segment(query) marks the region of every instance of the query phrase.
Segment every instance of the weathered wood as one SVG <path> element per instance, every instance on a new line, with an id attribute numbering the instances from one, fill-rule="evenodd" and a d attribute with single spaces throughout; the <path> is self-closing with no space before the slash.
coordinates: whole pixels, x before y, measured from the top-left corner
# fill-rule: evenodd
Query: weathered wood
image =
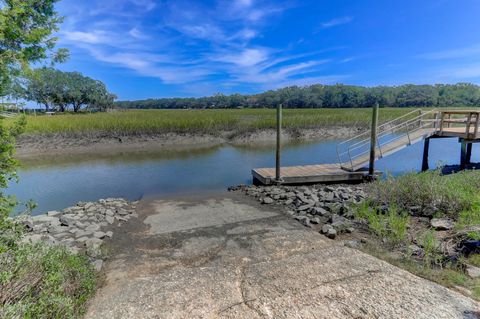
<path id="1" fill-rule="evenodd" d="M 344 182 L 363 181 L 368 175 L 368 171 L 349 172 L 340 168 L 338 164 L 322 164 L 318 165 L 295 166 L 289 167 L 282 167 L 282 177 L 283 183 L 288 184 L 322 183 L 331 182 Z M 252 172 L 253 177 L 264 185 L 271 185 L 276 183 L 275 178 L 275 168 L 260 168 L 258 169 L 253 169 Z M 382 174 L 376 170 L 375 175 L 376 177 Z"/>
<path id="2" fill-rule="evenodd" d="M 430 138 L 426 138 L 424 141 L 423 157 L 422 162 L 422 171 L 426 171 L 429 170 L 429 150 Z"/>
<path id="3" fill-rule="evenodd" d="M 375 167 L 376 154 L 377 142 L 377 138 L 378 118 L 378 114 L 379 104 L 375 103 L 372 113 L 371 139 L 370 144 L 369 170 L 369 175 L 372 176 L 374 175 Z"/>
<path id="4" fill-rule="evenodd" d="M 472 148 L 473 144 L 472 143 L 468 143 L 467 145 L 466 156 L 466 164 L 471 164 Z"/>
<path id="5" fill-rule="evenodd" d="M 465 140 L 461 140 L 461 148 L 460 161 L 460 165 L 461 169 L 464 169 L 466 166 L 466 142 Z"/>
<path id="6" fill-rule="evenodd" d="M 275 177 L 277 182 L 280 183 L 281 181 L 281 145 L 282 123 L 282 104 L 278 104 L 277 109 L 277 128 L 276 149 L 276 170 Z"/>

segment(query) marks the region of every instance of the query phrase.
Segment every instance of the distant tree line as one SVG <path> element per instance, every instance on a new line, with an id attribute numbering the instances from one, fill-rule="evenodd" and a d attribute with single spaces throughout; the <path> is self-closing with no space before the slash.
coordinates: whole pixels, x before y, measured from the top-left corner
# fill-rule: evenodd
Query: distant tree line
<path id="1" fill-rule="evenodd" d="M 135 101 L 119 101 L 114 104 L 119 108 L 134 109 L 179 109 L 228 108 L 274 108 L 281 102 L 285 108 L 340 108 L 369 107 L 378 102 L 381 106 L 390 107 L 428 107 L 451 106 L 480 106 L 480 86 L 468 83 L 459 83 L 452 85 L 447 84 L 427 85 L 415 85 L 364 87 L 338 84 L 334 85 L 315 85 L 302 87 L 294 86 L 252 95 L 244 95 L 238 94 L 228 95 L 218 94 L 209 97 L 193 98 L 171 98 L 151 99 Z"/>
<path id="2" fill-rule="evenodd" d="M 85 76 L 78 72 L 65 72 L 51 68 L 39 68 L 30 71 L 20 80 L 13 83 L 9 88 L 9 96 L 15 99 L 22 99 L 35 102 L 44 107 L 46 111 L 54 111 L 64 112 L 70 110 L 77 112 L 83 108 L 105 110 L 114 106 L 114 102 L 117 97 L 109 92 L 104 83 Z"/>

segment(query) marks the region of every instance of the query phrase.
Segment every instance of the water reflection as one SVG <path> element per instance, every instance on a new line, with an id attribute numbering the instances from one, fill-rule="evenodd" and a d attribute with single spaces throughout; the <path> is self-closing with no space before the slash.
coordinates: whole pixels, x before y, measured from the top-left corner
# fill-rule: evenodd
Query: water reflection
<path id="1" fill-rule="evenodd" d="M 79 201 L 86 201 L 109 197 L 125 197 L 131 199 L 137 199 L 143 196 L 152 196 L 224 190 L 231 185 L 251 182 L 251 169 L 257 167 L 274 167 L 274 149 L 273 145 L 253 146 L 237 146 L 223 145 L 214 147 L 198 148 L 187 150 L 143 152 L 124 152 L 95 155 L 50 156 L 23 161 L 19 174 L 20 182 L 12 185 L 8 192 L 16 195 L 22 202 L 31 199 L 38 203 L 37 213 L 69 206 Z M 285 145 L 282 155 L 282 166 L 326 163 L 333 163 L 337 162 L 336 147 L 338 141 L 328 140 L 323 142 L 305 143 L 294 143 Z M 385 172 L 396 175 L 415 170 L 419 170 L 421 166 L 422 143 L 419 143 L 378 161 L 377 168 Z M 460 147 L 456 139 L 440 139 L 431 141 L 430 164 L 432 168 L 440 161 L 446 164 L 458 164 Z M 479 161 L 478 151 L 474 145 L 472 161 Z"/>

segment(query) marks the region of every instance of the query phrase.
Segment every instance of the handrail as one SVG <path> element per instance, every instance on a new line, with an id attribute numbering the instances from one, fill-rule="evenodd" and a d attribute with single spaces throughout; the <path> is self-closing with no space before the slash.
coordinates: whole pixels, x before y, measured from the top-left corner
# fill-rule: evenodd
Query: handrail
<path id="1" fill-rule="evenodd" d="M 432 114 L 437 114 L 438 110 L 434 109 L 426 112 L 417 109 L 407 113 L 399 117 L 382 124 L 377 127 L 377 142 L 375 148 L 378 149 L 381 159 L 384 155 L 382 147 L 399 139 L 407 137 L 408 141 L 408 145 L 412 145 L 412 134 L 422 129 L 428 128 L 433 125 L 434 130 L 439 121 L 438 117 L 432 120 L 424 118 Z M 361 149 L 369 146 L 371 142 L 371 137 L 365 137 L 370 135 L 371 129 L 365 132 L 338 144 L 337 147 L 337 155 L 339 163 L 343 168 L 346 164 L 354 171 L 354 160 L 367 154 L 370 150 L 361 151 Z M 418 116 L 411 118 L 413 114 L 420 112 Z M 389 139 L 387 137 L 392 136 L 390 135 L 395 135 L 393 138 Z M 399 135 L 394 134 L 396 133 L 403 133 Z M 346 149 L 343 152 L 340 148 Z M 347 156 L 346 160 L 342 159 Z"/>
<path id="2" fill-rule="evenodd" d="M 368 149 L 367 151 L 362 152 L 350 157 L 349 160 L 351 169 L 353 170 L 354 168 L 354 164 L 353 166 L 354 159 L 358 158 L 369 153 Z M 386 145 L 400 139 L 406 135 L 402 135 L 404 136 L 397 136 L 383 143 L 383 145 Z M 422 126 L 412 131 L 412 133 L 424 128 L 426 127 L 424 126 Z M 340 163 L 343 165 L 346 163 Z M 383 154 L 380 156 L 383 157 Z"/>

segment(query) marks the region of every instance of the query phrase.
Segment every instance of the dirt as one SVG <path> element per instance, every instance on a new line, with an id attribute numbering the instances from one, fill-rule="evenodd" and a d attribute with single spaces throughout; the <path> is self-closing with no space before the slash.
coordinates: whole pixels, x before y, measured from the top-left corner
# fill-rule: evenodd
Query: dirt
<path id="1" fill-rule="evenodd" d="M 302 226 L 285 213 L 281 207 L 272 206 L 266 207 L 240 194 L 231 193 L 205 197 L 146 199 L 139 203 L 139 216 L 120 228 L 109 243 L 111 258 L 106 264 L 105 283 L 89 306 L 86 318 L 474 318 L 480 304 L 465 296 L 418 277 L 369 255 L 345 246 L 343 242 L 330 240 L 311 229 Z"/>
<path id="2" fill-rule="evenodd" d="M 174 150 L 211 147 L 225 144 L 240 145 L 273 145 L 276 140 L 276 132 L 272 130 L 257 130 L 259 131 L 241 133 L 229 131 L 218 132 L 214 134 L 188 133 L 183 134 L 179 133 L 122 135 L 98 132 L 71 134 L 22 134 L 17 141 L 17 155 L 20 159 L 45 155 L 80 154 L 103 154 L 107 152 Z M 282 138 L 284 142 L 322 140 L 332 138 L 344 138 L 352 136 L 361 129 L 350 127 L 329 127 L 331 128 L 295 130 L 284 131 Z"/>

